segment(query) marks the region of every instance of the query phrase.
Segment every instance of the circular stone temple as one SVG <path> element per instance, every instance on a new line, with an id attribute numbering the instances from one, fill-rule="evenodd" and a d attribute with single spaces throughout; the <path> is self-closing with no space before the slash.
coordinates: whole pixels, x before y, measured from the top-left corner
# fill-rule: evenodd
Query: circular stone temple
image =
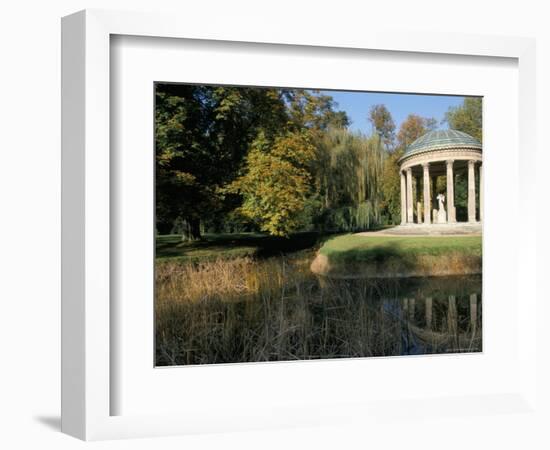
<path id="1" fill-rule="evenodd" d="M 482 222 L 483 199 L 482 180 L 482 144 L 467 133 L 455 130 L 436 130 L 425 134 L 413 142 L 407 149 L 399 161 L 401 182 L 401 221 L 402 225 L 417 223 L 424 224 L 452 224 L 457 222 L 454 187 L 455 175 L 467 176 L 468 183 L 467 222 L 472 223 Z M 446 190 L 442 192 L 436 192 L 437 180 L 440 176 L 446 176 Z M 479 177 L 479 204 L 476 206 L 476 177 Z"/>

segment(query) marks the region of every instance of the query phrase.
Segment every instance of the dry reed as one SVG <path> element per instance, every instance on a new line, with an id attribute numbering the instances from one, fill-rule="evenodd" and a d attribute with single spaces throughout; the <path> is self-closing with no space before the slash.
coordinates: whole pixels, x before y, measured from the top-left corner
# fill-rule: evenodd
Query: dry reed
<path id="1" fill-rule="evenodd" d="M 333 280 L 314 276 L 309 269 L 310 255 L 295 257 L 274 257 L 262 260 L 244 258 L 197 263 L 157 262 L 156 279 L 156 365 L 175 365 L 290 360 L 397 355 L 412 353 L 437 353 L 451 350 L 462 351 L 478 351 L 481 347 L 480 337 L 472 339 L 468 324 L 455 327 L 454 335 L 450 337 L 447 314 L 443 311 L 436 311 L 433 330 L 425 330 L 417 325 L 423 321 L 403 320 L 401 297 L 403 285 L 397 280 L 376 281 L 360 280 Z M 421 305 L 417 305 L 416 314 L 421 313 Z"/>

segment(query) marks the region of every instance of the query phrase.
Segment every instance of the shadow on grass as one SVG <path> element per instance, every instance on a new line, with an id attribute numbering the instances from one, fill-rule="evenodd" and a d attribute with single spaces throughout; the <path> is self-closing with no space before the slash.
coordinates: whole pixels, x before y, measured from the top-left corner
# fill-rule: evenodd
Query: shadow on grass
<path id="1" fill-rule="evenodd" d="M 316 247 L 327 238 L 316 232 L 302 232 L 293 234 L 288 238 L 270 236 L 257 233 L 213 234 L 205 234 L 201 240 L 192 242 L 182 242 L 180 236 L 172 235 L 158 236 L 156 240 L 156 257 L 160 259 L 165 258 L 177 258 L 187 261 L 222 258 L 230 258 L 252 256 L 262 258 L 277 255 L 296 252 Z"/>
<path id="2" fill-rule="evenodd" d="M 320 250 L 319 254 L 314 260 L 310 268 L 317 274 L 326 276 L 347 277 L 367 277 L 372 278 L 389 277 L 436 276 L 480 273 L 482 264 L 481 247 L 481 237 L 430 237 L 426 238 L 416 237 L 400 237 L 345 235 L 328 241 Z"/>
<path id="3" fill-rule="evenodd" d="M 399 242 L 392 241 L 382 243 L 373 245 L 367 248 L 354 248 L 336 251 L 332 251 L 329 256 L 332 261 L 337 263 L 344 262 L 353 263 L 384 264 L 391 260 L 398 259 L 402 268 L 406 270 L 411 269 L 415 267 L 416 258 L 404 249 L 402 247 Z"/>

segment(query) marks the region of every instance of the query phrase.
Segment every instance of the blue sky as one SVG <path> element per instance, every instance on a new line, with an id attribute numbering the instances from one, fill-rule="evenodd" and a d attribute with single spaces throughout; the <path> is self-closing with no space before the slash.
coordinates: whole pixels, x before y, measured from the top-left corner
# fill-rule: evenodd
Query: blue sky
<path id="1" fill-rule="evenodd" d="M 465 98 L 460 96 L 402 94 L 360 92 L 337 91 L 320 91 L 324 94 L 332 96 L 339 105 L 336 109 L 345 111 L 352 122 L 350 129 L 370 133 L 371 127 L 367 119 L 370 108 L 376 104 L 384 104 L 390 112 L 396 125 L 396 133 L 401 124 L 409 114 L 413 113 L 425 117 L 432 117 L 437 120 L 440 129 L 448 128 L 446 124 L 439 124 L 449 107 L 460 105 Z"/>

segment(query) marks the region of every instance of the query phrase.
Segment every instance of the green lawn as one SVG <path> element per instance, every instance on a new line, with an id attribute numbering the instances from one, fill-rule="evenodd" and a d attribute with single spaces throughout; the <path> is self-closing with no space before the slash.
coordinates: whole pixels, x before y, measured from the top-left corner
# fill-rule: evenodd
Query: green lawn
<path id="1" fill-rule="evenodd" d="M 481 256 L 482 245 L 480 236 L 428 236 L 424 237 L 412 236 L 365 236 L 354 234 L 348 234 L 329 239 L 321 248 L 319 252 L 333 261 L 382 262 L 390 257 L 400 257 L 410 259 L 422 255 L 438 256 L 453 253 L 460 253 L 475 256 Z"/>
<path id="2" fill-rule="evenodd" d="M 279 238 L 257 233 L 211 234 L 205 234 L 202 240 L 193 242 L 182 242 L 180 235 L 161 235 L 156 237 L 156 260 L 167 259 L 177 259 L 185 262 L 223 258 L 229 259 L 248 256 L 268 256 L 302 250 L 315 246 L 319 239 L 318 233 L 311 232 L 295 233 L 288 238 Z"/>

